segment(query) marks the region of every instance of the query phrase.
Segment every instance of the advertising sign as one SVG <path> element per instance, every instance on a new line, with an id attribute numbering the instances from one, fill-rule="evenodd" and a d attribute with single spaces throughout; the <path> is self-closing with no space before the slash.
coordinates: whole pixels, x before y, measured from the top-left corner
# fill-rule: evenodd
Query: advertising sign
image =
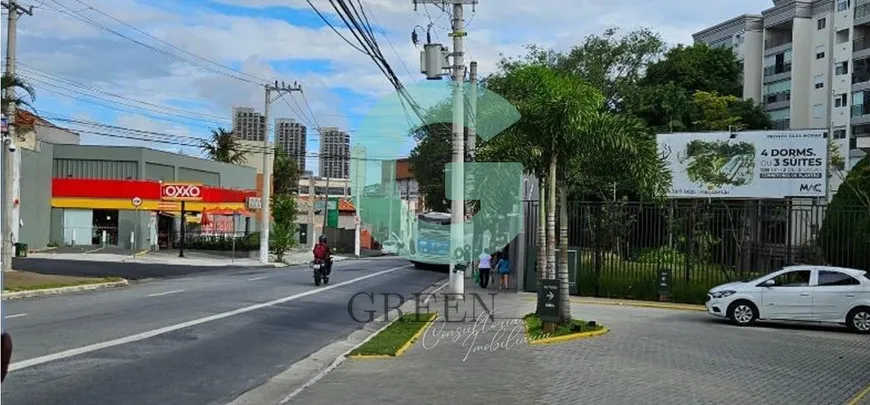
<path id="1" fill-rule="evenodd" d="M 751 131 L 732 134 L 728 132 L 659 134 L 657 138 L 658 148 L 665 158 L 672 176 L 672 188 L 668 196 L 672 198 L 709 198 L 713 197 L 736 198 L 826 197 L 827 193 L 828 141 L 825 130 L 789 130 L 785 131 Z"/>
<path id="2" fill-rule="evenodd" d="M 201 186 L 197 184 L 177 183 L 165 183 L 161 185 L 161 200 L 166 201 L 202 201 L 202 190 Z"/>

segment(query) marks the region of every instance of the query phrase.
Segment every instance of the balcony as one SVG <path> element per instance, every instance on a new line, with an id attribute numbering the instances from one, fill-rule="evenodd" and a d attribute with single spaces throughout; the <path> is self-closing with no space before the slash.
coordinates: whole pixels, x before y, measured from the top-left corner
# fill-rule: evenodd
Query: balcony
<path id="1" fill-rule="evenodd" d="M 764 73 L 762 74 L 766 77 L 784 73 L 791 72 L 792 68 L 792 64 L 789 62 L 787 63 L 783 63 L 772 66 L 768 66 L 764 68 Z"/>
<path id="2" fill-rule="evenodd" d="M 870 71 L 857 71 L 852 73 L 852 83 L 853 85 L 870 81 Z"/>
<path id="3" fill-rule="evenodd" d="M 768 94 L 764 95 L 764 104 L 771 104 L 783 102 L 790 101 L 790 92 L 782 92 L 780 93 Z"/>
<path id="4" fill-rule="evenodd" d="M 865 3 L 855 7 L 855 11 L 854 18 L 856 24 L 858 24 L 858 20 L 865 18 L 870 17 L 870 3 Z"/>
<path id="5" fill-rule="evenodd" d="M 853 40 L 853 52 L 856 52 L 864 50 L 870 48 L 870 37 L 865 36 L 863 37 L 857 38 Z"/>
<path id="6" fill-rule="evenodd" d="M 785 130 L 789 129 L 790 123 L 790 119 L 785 119 L 783 120 L 779 120 L 771 121 L 772 127 L 772 129 L 777 130 Z"/>
<path id="7" fill-rule="evenodd" d="M 854 106 L 853 104 L 851 111 L 851 115 L 853 118 L 857 117 L 861 117 L 866 115 L 870 115 L 870 105 L 864 104 L 855 104 Z"/>
<path id="8" fill-rule="evenodd" d="M 771 49 L 777 47 L 788 44 L 792 43 L 791 35 L 782 35 L 784 36 L 776 37 L 765 40 L 765 50 Z"/>

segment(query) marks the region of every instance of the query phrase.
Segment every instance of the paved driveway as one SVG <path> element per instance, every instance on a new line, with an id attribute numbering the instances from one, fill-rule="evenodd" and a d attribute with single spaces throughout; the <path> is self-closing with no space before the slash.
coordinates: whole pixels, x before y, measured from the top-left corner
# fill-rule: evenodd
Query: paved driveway
<path id="1" fill-rule="evenodd" d="M 463 360 L 471 346 L 444 340 L 427 350 L 419 343 L 402 358 L 385 360 L 350 360 L 293 399 L 293 403 L 335 403 L 347 398 L 356 398 L 355 403 L 378 404 L 412 400 L 435 404 L 461 403 L 466 404 L 517 403 L 572 404 L 598 403 L 603 404 L 843 404 L 870 383 L 870 348 L 868 338 L 836 329 L 772 326 L 741 328 L 714 319 L 702 312 L 574 304 L 571 308 L 575 317 L 599 321 L 608 325 L 612 331 L 606 336 L 554 345 L 533 346 L 523 345 L 511 348 L 482 349 Z M 535 304 L 516 299 L 510 301 L 514 315 L 532 312 Z M 476 337 L 476 345 L 483 345 L 494 340 L 493 332 Z M 497 303 L 498 311 L 506 311 L 506 299 Z"/>

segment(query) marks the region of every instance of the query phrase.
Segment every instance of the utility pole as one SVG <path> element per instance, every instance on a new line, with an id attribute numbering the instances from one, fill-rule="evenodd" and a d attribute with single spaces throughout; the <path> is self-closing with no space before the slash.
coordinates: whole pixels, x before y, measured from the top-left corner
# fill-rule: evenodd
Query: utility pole
<path id="1" fill-rule="evenodd" d="M 465 141 L 464 136 L 464 96 L 463 88 L 465 76 L 464 53 L 464 38 L 467 34 L 464 30 L 464 5 L 475 6 L 479 0 L 412 0 L 416 10 L 418 4 L 433 4 L 439 7 L 444 7 L 452 3 L 452 31 L 450 35 L 453 39 L 451 74 L 452 78 L 452 100 L 453 104 L 452 117 L 452 157 L 453 169 L 451 173 L 451 194 L 455 197 L 451 201 L 451 239 L 449 255 L 450 264 L 449 277 L 450 293 L 464 296 L 464 275 L 458 275 L 457 265 L 452 262 L 467 263 L 471 258 L 465 257 L 465 240 L 464 223 L 465 219 L 464 182 Z M 436 72 L 427 72 L 427 78 L 432 77 Z M 431 61 L 427 60 L 425 65 L 432 66 Z"/>
<path id="2" fill-rule="evenodd" d="M 313 171 L 309 177 L 309 201 L 310 203 L 308 209 L 308 221 L 307 221 L 311 228 L 309 230 L 310 238 L 310 242 L 312 246 L 316 243 L 315 220 L 314 208 L 315 202 L 315 192 L 316 192 L 314 175 Z"/>
<path id="3" fill-rule="evenodd" d="M 0 265 L 3 271 L 11 270 L 13 239 L 13 230 L 17 229 L 17 224 L 13 224 L 13 181 L 17 168 L 15 164 L 15 154 L 13 146 L 16 133 L 15 119 L 17 106 L 14 102 L 10 102 L 5 112 L 7 121 L 8 132 L 3 139 L 2 162 L 2 214 L 2 247 L 0 247 Z M 2 7 L 8 10 L 7 23 L 6 74 L 11 77 L 15 76 L 17 46 L 17 20 L 22 14 L 33 15 L 32 6 L 25 8 L 18 4 L 16 0 L 9 0 L 0 3 Z M 3 100 L 13 100 L 14 88 L 10 87 L 4 89 Z"/>
<path id="4" fill-rule="evenodd" d="M 355 209 L 355 245 L 354 249 L 355 255 L 358 259 L 361 254 L 361 195 L 364 191 L 364 183 L 365 179 L 364 172 L 364 148 L 360 145 L 355 145 L 352 154 L 353 164 L 356 169 L 354 172 L 354 178 L 352 183 Z"/>
<path id="5" fill-rule="evenodd" d="M 302 91 L 301 87 L 295 83 L 291 86 L 286 85 L 282 82 L 275 81 L 275 84 L 265 84 L 265 104 L 264 115 L 265 127 L 263 143 L 263 179 L 261 191 L 262 202 L 261 207 L 260 263 L 268 264 L 269 260 L 269 245 L 271 206 L 272 167 L 273 159 L 269 156 L 273 152 L 270 143 L 270 124 L 269 119 L 272 101 L 274 101 L 271 92 L 277 93 L 277 99 L 288 93 L 295 91 Z"/>
<path id="6" fill-rule="evenodd" d="M 476 154 L 476 124 L 478 74 L 477 69 L 478 65 L 476 61 L 470 61 L 469 78 L 470 85 L 469 98 L 468 130 L 467 143 L 467 155 L 466 160 L 474 163 Z M 483 252 L 475 249 L 475 243 L 478 239 L 473 226 L 473 221 L 466 225 L 471 228 L 469 233 L 472 235 L 471 245 L 472 243 L 471 262 L 473 263 L 477 256 Z M 466 201 L 465 210 L 466 217 L 470 218 L 473 213 L 472 201 Z M 474 174 L 473 172 L 466 175 L 470 187 L 474 188 Z"/>
<path id="7" fill-rule="evenodd" d="M 327 174 L 326 179 L 326 185 L 324 194 L 325 198 L 324 198 L 323 221 L 322 226 L 323 226 L 321 234 L 325 235 L 327 227 L 328 222 L 329 204 L 329 189 L 330 185 L 329 170 L 327 170 L 326 173 Z M 335 208 L 338 209 L 338 207 Z"/>

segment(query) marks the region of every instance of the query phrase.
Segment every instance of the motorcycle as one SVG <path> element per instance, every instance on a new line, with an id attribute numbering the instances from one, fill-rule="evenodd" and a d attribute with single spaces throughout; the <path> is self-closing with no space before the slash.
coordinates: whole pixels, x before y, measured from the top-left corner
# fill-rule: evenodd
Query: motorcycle
<path id="1" fill-rule="evenodd" d="M 310 262 L 310 266 L 313 270 L 313 275 L 316 287 L 320 285 L 322 280 L 324 285 L 328 284 L 329 280 L 330 271 L 329 267 L 329 262 L 331 262 L 331 257 L 330 255 L 328 262 L 320 259 L 316 259 Z"/>

